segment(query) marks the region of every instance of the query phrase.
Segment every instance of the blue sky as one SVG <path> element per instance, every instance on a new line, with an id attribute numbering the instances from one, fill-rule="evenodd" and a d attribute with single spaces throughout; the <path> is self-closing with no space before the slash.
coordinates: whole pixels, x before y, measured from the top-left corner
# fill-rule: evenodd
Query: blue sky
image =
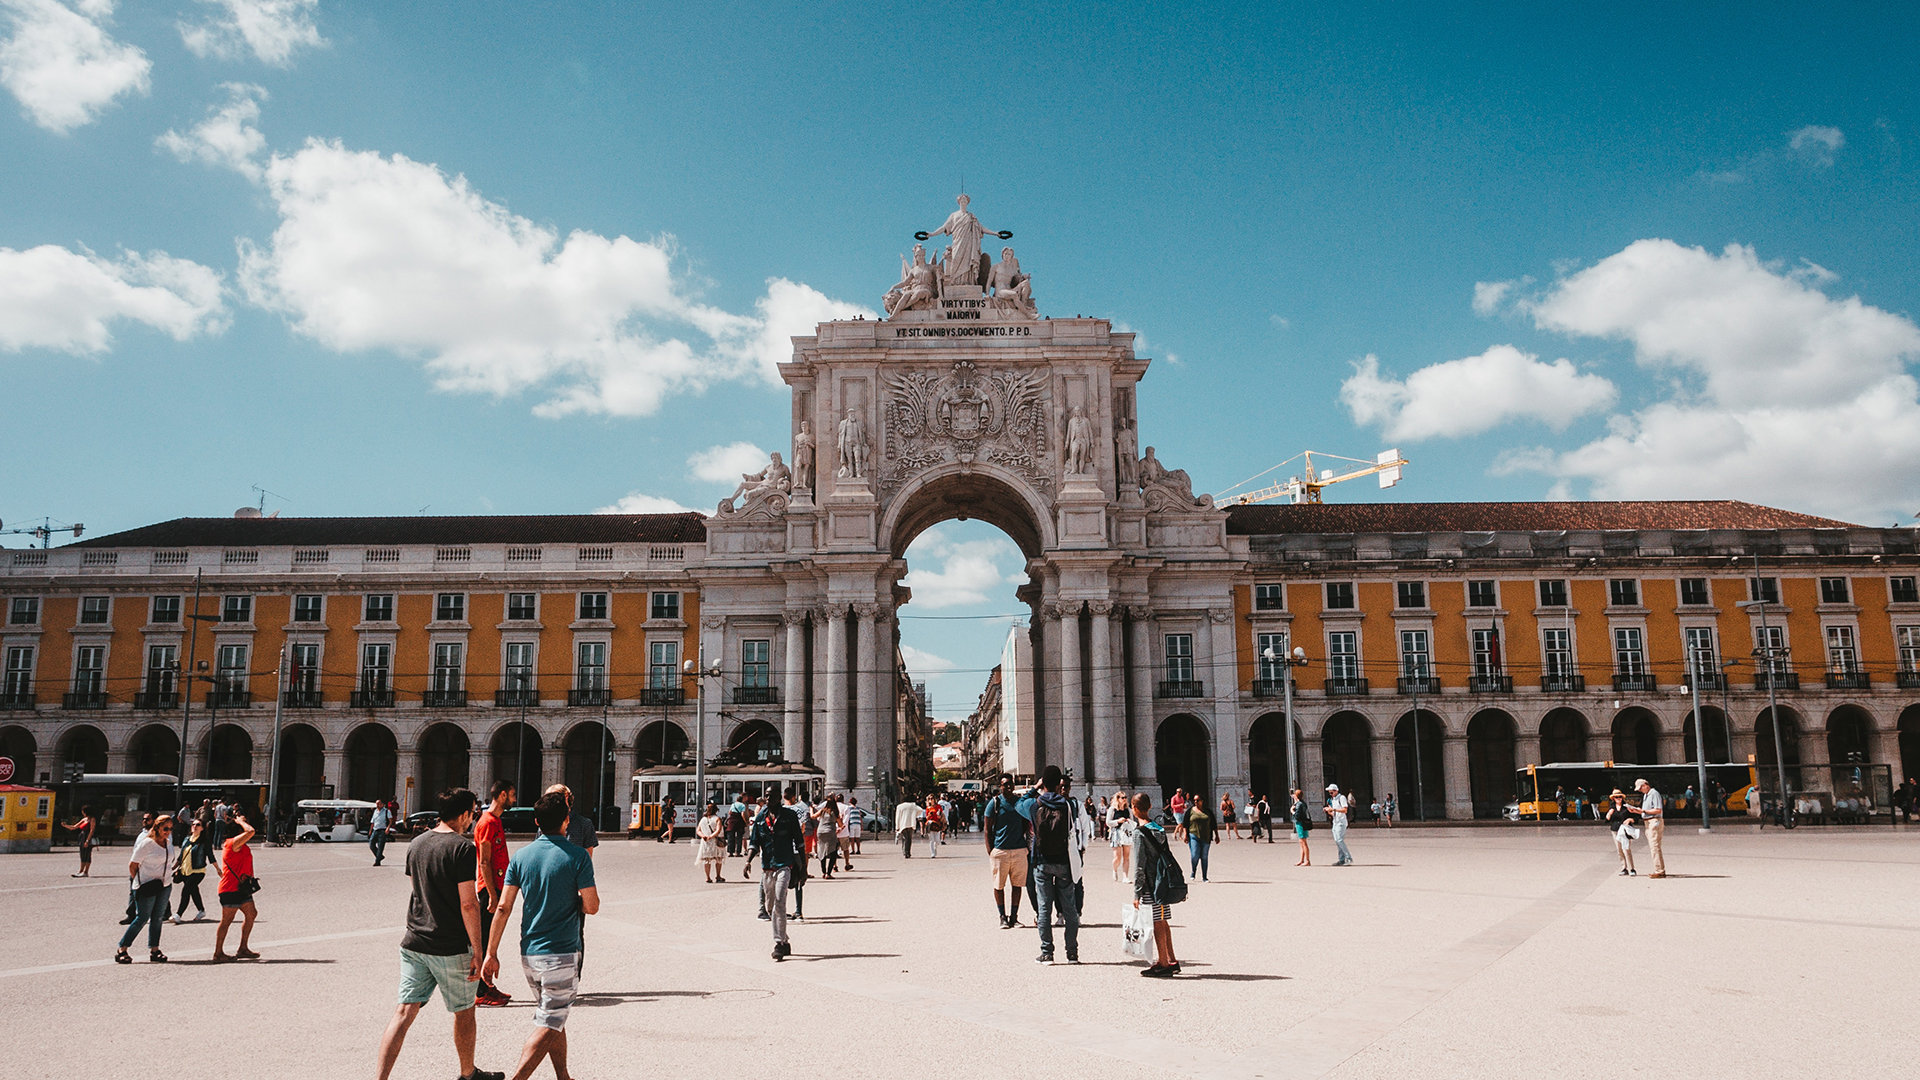
<path id="1" fill-rule="evenodd" d="M 1920 352 L 1915 9 L 1894 5 L 1634 5 L 1547 11 L 1536 5 L 1231 5 L 1146 11 L 1116 6 L 529 5 L 268 0 L 0 0 L 0 400 L 9 429 L 0 518 L 85 520 L 93 533 L 186 514 L 225 514 L 269 488 L 268 509 L 299 515 L 576 512 L 617 505 L 711 507 L 748 450 L 783 448 L 787 412 L 769 366 L 811 319 L 877 306 L 912 232 L 941 222 L 962 182 L 989 228 L 1010 229 L 1044 314 L 1106 316 L 1138 332 L 1154 362 L 1141 396 L 1144 441 L 1215 491 L 1309 447 L 1359 457 L 1396 445 L 1414 461 L 1398 490 L 1335 490 L 1337 500 L 1739 497 L 1885 526 L 1920 511 L 1920 410 L 1911 365 Z M 954 523 L 915 552 L 922 614 L 1009 612 L 1018 557 L 990 528 Z M 956 668 L 934 688 L 943 712 L 970 704 L 1003 625 L 904 622 L 910 644 Z"/>

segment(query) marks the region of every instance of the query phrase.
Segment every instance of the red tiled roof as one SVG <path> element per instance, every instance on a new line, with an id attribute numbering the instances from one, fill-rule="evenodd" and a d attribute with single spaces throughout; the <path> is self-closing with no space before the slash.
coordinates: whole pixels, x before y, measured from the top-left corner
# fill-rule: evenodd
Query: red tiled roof
<path id="1" fill-rule="evenodd" d="M 697 543 L 705 541 L 704 518 L 696 513 L 639 515 L 599 514 L 522 516 L 348 517 L 326 518 L 180 518 L 91 539 L 69 546 L 107 548 L 146 547 L 235 547 L 432 544 L 436 545 L 573 543 L 610 544 L 626 542 Z"/>
<path id="2" fill-rule="evenodd" d="M 1236 535 L 1264 535 L 1294 533 L 1461 532 L 1593 530 L 1758 530 L 1851 528 L 1849 523 L 1732 500 L 1696 501 L 1593 501 L 1247 505 L 1229 508 L 1228 531 Z"/>

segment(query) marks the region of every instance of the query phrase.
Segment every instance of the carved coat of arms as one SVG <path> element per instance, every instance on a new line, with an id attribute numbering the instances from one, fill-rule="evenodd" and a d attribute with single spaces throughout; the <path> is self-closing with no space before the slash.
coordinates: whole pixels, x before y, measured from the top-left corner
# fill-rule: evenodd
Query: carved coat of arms
<path id="1" fill-rule="evenodd" d="M 968 361 L 960 361 L 945 369 L 919 369 L 899 372 L 886 377 L 886 444 L 882 488 L 891 491 L 919 472 L 949 462 L 993 462 L 1021 474 L 1036 487 L 1050 493 L 1053 480 L 1047 466 L 1048 434 L 1041 379 L 1028 372 L 1013 368 L 981 371 Z"/>

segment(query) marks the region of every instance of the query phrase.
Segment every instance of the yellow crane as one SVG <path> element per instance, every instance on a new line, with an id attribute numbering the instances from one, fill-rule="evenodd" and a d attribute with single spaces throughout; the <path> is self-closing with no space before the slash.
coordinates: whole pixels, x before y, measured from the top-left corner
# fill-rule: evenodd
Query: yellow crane
<path id="1" fill-rule="evenodd" d="M 1346 463 L 1346 471 L 1340 472 L 1330 468 L 1316 469 L 1316 452 L 1308 451 L 1280 463 L 1234 486 L 1229 493 L 1214 498 L 1217 506 L 1243 505 L 1264 502 L 1286 496 L 1295 504 L 1322 502 L 1321 491 L 1330 485 L 1377 474 L 1380 489 L 1392 488 L 1400 481 L 1402 468 L 1409 463 L 1396 448 L 1380 452 L 1372 462 L 1318 452 L 1318 458 Z M 1302 472 L 1281 483 L 1253 490 L 1232 493 L 1296 461 L 1304 461 Z"/>

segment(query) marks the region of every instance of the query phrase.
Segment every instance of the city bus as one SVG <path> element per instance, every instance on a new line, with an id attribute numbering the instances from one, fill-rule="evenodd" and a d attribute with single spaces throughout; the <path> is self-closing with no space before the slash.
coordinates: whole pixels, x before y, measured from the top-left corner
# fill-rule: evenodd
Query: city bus
<path id="1" fill-rule="evenodd" d="M 662 828 L 660 803 L 663 797 L 672 798 L 675 808 L 675 835 L 690 835 L 700 813 L 694 798 L 694 766 L 689 764 L 652 766 L 635 772 L 631 779 L 631 806 L 628 836 L 657 835 Z M 825 795 L 824 769 L 800 763 L 711 764 L 706 771 L 707 800 L 722 806 L 729 805 L 737 795 L 749 802 L 790 785 L 798 785 L 806 798 L 817 800 Z"/>
<path id="2" fill-rule="evenodd" d="M 1668 815 L 1698 814 L 1698 805 L 1690 805 L 1684 793 L 1699 782 L 1699 765 L 1641 765 L 1619 762 L 1579 762 L 1549 764 L 1517 769 L 1515 788 L 1519 798 L 1506 806 L 1506 817 L 1515 821 L 1578 816 L 1583 819 L 1596 820 L 1611 792 L 1616 788 L 1627 793 L 1632 804 L 1637 806 L 1641 796 L 1632 788 L 1637 779 L 1646 779 L 1665 796 Z M 1748 796 L 1758 782 L 1755 769 L 1746 763 L 1707 764 L 1708 797 L 1717 783 L 1723 800 L 1712 808 L 1712 814 L 1745 813 Z M 1583 790 L 1586 797 L 1576 810 L 1575 795 Z M 1564 793 L 1565 806 L 1555 799 L 1556 791 Z"/>

